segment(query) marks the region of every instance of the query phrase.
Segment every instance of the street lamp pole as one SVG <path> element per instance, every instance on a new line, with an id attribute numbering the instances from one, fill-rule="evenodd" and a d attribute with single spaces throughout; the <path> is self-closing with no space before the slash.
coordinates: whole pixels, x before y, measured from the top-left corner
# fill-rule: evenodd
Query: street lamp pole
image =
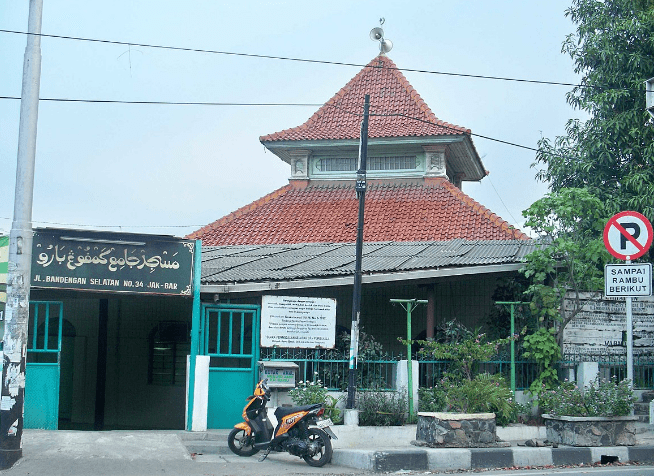
<path id="1" fill-rule="evenodd" d="M 346 409 L 353 409 L 355 405 L 357 374 L 357 366 L 359 331 L 362 270 L 361 272 L 362 257 L 366 179 L 367 146 L 368 138 L 368 124 L 370 96 L 366 93 L 364 101 L 364 112 L 361 126 L 359 159 L 355 189 L 359 201 L 356 246 L 352 317 L 348 382 L 348 392 L 346 404 Z"/>
<path id="2" fill-rule="evenodd" d="M 14 214 L 10 233 L 7 280 L 7 299 L 5 313 L 4 353 L 2 371 L 0 418 L 0 469 L 10 468 L 22 455 L 22 440 L 25 387 L 25 372 L 29 309 L 30 279 L 33 235 L 32 226 L 32 209 L 41 64 L 41 25 L 43 0 L 30 0 L 27 42 L 24 58 L 14 207 Z"/>

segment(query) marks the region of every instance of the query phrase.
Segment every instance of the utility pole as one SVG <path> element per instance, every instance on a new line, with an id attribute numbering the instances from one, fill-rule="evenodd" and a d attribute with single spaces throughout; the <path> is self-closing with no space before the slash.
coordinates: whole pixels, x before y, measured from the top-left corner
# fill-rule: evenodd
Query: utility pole
<path id="1" fill-rule="evenodd" d="M 31 265 L 33 235 L 32 228 L 32 209 L 41 64 L 41 28 L 43 0 L 30 0 L 29 11 L 27 43 L 24 58 L 15 192 L 14 213 L 10 234 L 7 282 L 7 300 L 5 314 L 4 354 L 2 372 L 0 416 L 0 470 L 10 468 L 22 455 L 22 441 L 25 388 L 25 372 L 28 326 Z"/>
<path id="2" fill-rule="evenodd" d="M 354 285 L 353 294 L 352 320 L 348 382 L 348 392 L 346 404 L 346 409 L 353 409 L 355 404 L 357 375 L 357 367 L 361 289 L 362 270 L 361 272 L 362 256 L 365 200 L 366 184 L 366 172 L 369 110 L 370 96 L 366 93 L 364 101 L 364 112 L 361 126 L 359 160 L 355 189 L 359 201 L 356 245 Z"/>

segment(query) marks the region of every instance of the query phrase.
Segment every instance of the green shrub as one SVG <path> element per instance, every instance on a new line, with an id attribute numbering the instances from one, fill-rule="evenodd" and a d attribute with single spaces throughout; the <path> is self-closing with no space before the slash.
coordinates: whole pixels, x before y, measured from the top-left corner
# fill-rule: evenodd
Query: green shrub
<path id="1" fill-rule="evenodd" d="M 475 376 L 472 380 L 458 379 L 450 375 L 442 379 L 439 386 L 427 389 L 423 388 L 419 389 L 419 411 L 473 413 L 496 413 L 496 423 L 501 426 L 517 421 L 518 414 L 524 411 L 524 407 L 516 403 L 512 392 L 502 376 L 483 373 Z"/>
<path id="2" fill-rule="evenodd" d="M 445 390 L 442 386 L 438 386 L 434 387 L 420 387 L 418 390 L 419 402 L 418 407 L 420 412 L 441 412 L 446 411 L 447 405 L 447 394 Z"/>
<path id="3" fill-rule="evenodd" d="M 341 412 L 337 407 L 338 399 L 328 394 L 328 390 L 323 386 L 321 380 L 311 382 L 298 381 L 297 387 L 289 391 L 289 395 L 295 405 L 305 405 L 319 403 L 324 404 L 325 412 L 325 416 L 332 419 L 335 424 L 341 422 Z"/>
<path id="4" fill-rule="evenodd" d="M 523 345 L 525 350 L 523 357 L 535 360 L 539 366 L 539 375 L 530 386 L 530 391 L 532 395 L 536 395 L 540 392 L 542 388 L 549 389 L 555 387 L 559 381 L 555 365 L 558 360 L 561 356 L 560 348 L 556 341 L 554 329 L 546 329 L 542 327 L 535 332 L 524 337 Z"/>
<path id="5" fill-rule="evenodd" d="M 484 334 L 476 332 L 464 332 L 465 328 L 459 325 L 456 329 L 456 338 L 443 343 L 431 341 L 417 341 L 423 348 L 418 352 L 423 356 L 437 360 L 448 360 L 449 368 L 437 386 L 427 389 L 419 389 L 419 411 L 441 411 L 471 413 L 496 413 L 496 424 L 503 425 L 516 421 L 518 413 L 524 409 L 515 402 L 513 393 L 502 376 L 479 372 L 479 364 L 496 355 L 500 347 L 514 340 L 517 336 L 489 341 Z"/>
<path id="6" fill-rule="evenodd" d="M 571 382 L 565 382 L 555 389 L 541 391 L 538 398 L 539 410 L 543 413 L 559 416 L 599 416 L 603 417 L 618 416 L 625 416 L 630 414 L 636 399 L 633 394 L 629 379 L 618 382 L 616 376 L 608 380 L 598 378 L 585 388 L 580 388 Z"/>
<path id="7" fill-rule="evenodd" d="M 359 411 L 359 424 L 362 426 L 401 426 L 406 423 L 408 407 L 406 392 L 363 391 L 357 393 L 357 408 Z"/>

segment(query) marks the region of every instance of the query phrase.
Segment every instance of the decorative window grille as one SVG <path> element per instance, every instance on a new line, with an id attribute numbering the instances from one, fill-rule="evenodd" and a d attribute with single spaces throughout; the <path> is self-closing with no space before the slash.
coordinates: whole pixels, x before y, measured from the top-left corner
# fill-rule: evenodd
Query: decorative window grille
<path id="1" fill-rule="evenodd" d="M 417 166 L 416 156 L 390 156 L 388 157 L 368 157 L 367 162 L 367 170 L 372 171 L 399 170 L 414 170 Z M 345 171 L 356 171 L 358 158 L 323 158 L 318 161 L 318 169 L 322 172 Z"/>
<path id="2" fill-rule="evenodd" d="M 190 334 L 188 322 L 176 322 L 166 321 L 158 324 L 151 333 L 149 341 L 150 353 L 148 383 L 153 385 L 176 386 L 185 385 L 186 377 L 186 357 L 190 352 Z"/>
<path id="3" fill-rule="evenodd" d="M 395 156 L 391 157 L 372 157 L 368 158 L 367 165 L 368 170 L 411 170 L 416 168 L 416 156 Z"/>
<path id="4" fill-rule="evenodd" d="M 355 171 L 357 164 L 357 158 L 324 158 L 319 161 L 319 169 L 321 172 L 342 171 Z"/>

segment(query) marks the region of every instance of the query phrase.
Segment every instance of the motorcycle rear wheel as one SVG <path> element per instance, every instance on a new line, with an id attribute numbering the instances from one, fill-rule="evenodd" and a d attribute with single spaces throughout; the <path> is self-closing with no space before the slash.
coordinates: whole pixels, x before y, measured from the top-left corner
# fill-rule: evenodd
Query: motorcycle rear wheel
<path id="1" fill-rule="evenodd" d="M 247 457 L 251 456 L 259 452 L 259 449 L 253 448 L 254 440 L 254 436 L 248 436 L 244 429 L 235 428 L 231 430 L 228 436 L 228 446 L 230 450 L 238 456 Z"/>
<path id="2" fill-rule="evenodd" d="M 317 428 L 308 428 L 308 437 L 310 445 L 318 445 L 319 447 L 315 454 L 302 456 L 305 462 L 311 466 L 320 467 L 331 461 L 333 451 L 330 437 L 323 431 Z"/>

